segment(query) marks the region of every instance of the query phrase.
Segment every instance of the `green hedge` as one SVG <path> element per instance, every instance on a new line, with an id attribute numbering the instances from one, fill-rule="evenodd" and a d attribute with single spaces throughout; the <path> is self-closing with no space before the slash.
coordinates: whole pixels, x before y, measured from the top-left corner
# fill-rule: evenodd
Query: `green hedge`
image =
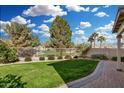
<path id="1" fill-rule="evenodd" d="M 62 56 L 58 56 L 58 59 L 63 59 L 63 57 Z"/>
<path id="2" fill-rule="evenodd" d="M 45 60 L 45 57 L 39 57 L 39 60 Z"/>
<path id="3" fill-rule="evenodd" d="M 67 55 L 63 58 L 67 59 L 71 59 L 73 58 L 69 55 Z"/>
<path id="4" fill-rule="evenodd" d="M 96 59 L 105 60 L 109 59 L 103 54 L 93 54 L 92 56 L 91 54 L 91 58 Z"/>
<path id="5" fill-rule="evenodd" d="M 55 60 L 55 56 L 53 55 L 48 55 L 48 60 Z"/>
<path id="6" fill-rule="evenodd" d="M 76 55 L 72 58 L 78 59 L 78 56 Z"/>
<path id="7" fill-rule="evenodd" d="M 112 57 L 112 59 L 110 60 L 117 61 L 117 57 Z M 124 62 L 124 57 L 121 57 L 121 61 Z"/>
<path id="8" fill-rule="evenodd" d="M 25 61 L 32 61 L 31 57 L 25 57 Z"/>

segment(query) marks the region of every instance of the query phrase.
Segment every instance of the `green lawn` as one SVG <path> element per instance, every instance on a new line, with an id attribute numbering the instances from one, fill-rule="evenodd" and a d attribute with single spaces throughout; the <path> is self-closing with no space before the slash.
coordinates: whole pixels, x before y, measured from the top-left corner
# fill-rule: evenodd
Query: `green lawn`
<path id="1" fill-rule="evenodd" d="M 90 73 L 94 71 L 98 62 L 97 61 L 87 60 L 65 60 L 67 61 L 55 62 L 40 62 L 32 63 L 20 64 L 1 66 L 0 69 L 0 76 L 2 76 L 8 74 L 14 74 L 21 75 L 23 81 L 27 82 L 26 88 L 27 87 L 33 88 L 50 87 L 57 87 L 63 84 L 73 80 L 78 79 L 82 77 L 86 76 Z"/>

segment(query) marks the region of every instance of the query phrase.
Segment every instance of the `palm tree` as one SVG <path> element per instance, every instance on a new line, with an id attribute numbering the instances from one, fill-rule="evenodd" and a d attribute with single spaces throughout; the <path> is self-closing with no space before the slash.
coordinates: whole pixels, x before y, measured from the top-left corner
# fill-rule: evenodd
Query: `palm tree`
<path id="1" fill-rule="evenodd" d="M 100 43 L 100 48 L 101 48 L 103 41 L 107 40 L 106 39 L 104 36 L 100 36 L 99 35 L 98 40 Z"/>
<path id="2" fill-rule="evenodd" d="M 96 45 L 96 40 L 99 34 L 95 32 L 90 36 L 93 38 L 94 42 L 94 49 Z"/>
<path id="3" fill-rule="evenodd" d="M 89 43 L 90 41 L 91 45 L 91 49 L 92 47 L 93 44 L 92 44 L 94 41 L 93 37 L 91 36 L 93 35 L 91 35 L 88 40 Z"/>

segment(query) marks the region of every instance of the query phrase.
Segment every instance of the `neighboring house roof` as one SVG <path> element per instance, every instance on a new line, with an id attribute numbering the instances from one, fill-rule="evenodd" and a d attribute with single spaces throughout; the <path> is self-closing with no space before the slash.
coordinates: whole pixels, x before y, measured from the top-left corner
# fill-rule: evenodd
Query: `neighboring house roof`
<path id="1" fill-rule="evenodd" d="M 121 6 L 118 10 L 114 24 L 113 29 L 113 33 L 118 33 L 119 30 L 122 24 L 123 22 L 124 24 L 124 6 Z M 124 29 L 122 30 L 120 31 L 124 31 Z"/>

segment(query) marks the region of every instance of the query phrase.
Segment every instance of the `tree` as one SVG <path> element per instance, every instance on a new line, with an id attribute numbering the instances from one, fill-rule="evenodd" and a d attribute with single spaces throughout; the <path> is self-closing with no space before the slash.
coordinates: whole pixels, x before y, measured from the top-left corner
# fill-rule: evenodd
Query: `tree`
<path id="1" fill-rule="evenodd" d="M 57 16 L 53 22 L 50 30 L 50 34 L 51 38 L 50 36 L 51 43 L 51 47 L 56 48 L 70 48 L 71 46 L 71 39 L 72 33 L 69 25 L 66 20 L 65 21 L 62 17 L 58 16 Z"/>
<path id="2" fill-rule="evenodd" d="M 36 36 L 32 36 L 32 41 L 31 46 L 34 47 L 40 45 L 40 41 L 38 37 Z"/>
<path id="3" fill-rule="evenodd" d="M 33 42 L 34 37 L 31 32 L 29 28 L 27 28 L 27 26 L 23 24 L 15 23 L 17 22 L 12 22 L 11 25 L 8 24 L 5 29 L 5 30 L 8 34 L 10 37 L 12 43 L 14 47 L 25 47 L 32 46 L 32 44 L 34 41 Z"/>
<path id="4" fill-rule="evenodd" d="M 2 41 L 0 39 L 0 63 L 5 63 L 14 62 L 18 61 L 17 53 L 15 49 L 14 48 L 10 48 L 6 45 L 8 44 L 6 44 Z"/>
<path id="5" fill-rule="evenodd" d="M 96 40 L 99 34 L 95 32 L 90 36 L 93 38 L 94 42 L 94 49 L 96 46 Z"/>
<path id="6" fill-rule="evenodd" d="M 103 41 L 107 40 L 106 39 L 104 36 L 100 36 L 99 35 L 98 40 L 100 43 L 100 48 L 101 48 Z"/>
<path id="7" fill-rule="evenodd" d="M 94 41 L 93 37 L 91 35 L 88 40 L 89 43 L 90 41 L 91 47 L 92 49 L 92 45 L 94 44 L 92 44 Z"/>

